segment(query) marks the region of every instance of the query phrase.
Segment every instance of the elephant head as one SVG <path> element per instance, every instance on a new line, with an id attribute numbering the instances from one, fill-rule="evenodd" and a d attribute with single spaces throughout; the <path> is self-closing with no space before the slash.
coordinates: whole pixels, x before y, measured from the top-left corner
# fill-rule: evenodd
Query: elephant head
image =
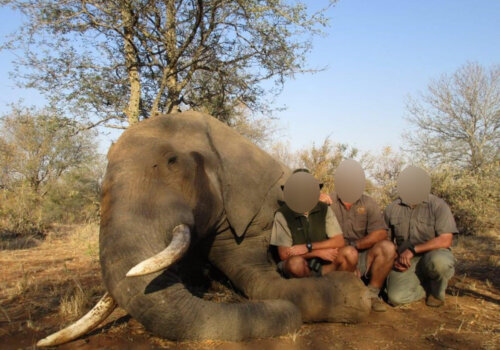
<path id="1" fill-rule="evenodd" d="M 129 128 L 111 148 L 108 154 L 108 165 L 102 189 L 100 238 L 100 258 L 104 283 L 113 300 L 155 334 L 171 339 L 218 339 L 233 340 L 280 335 L 296 330 L 304 320 L 356 321 L 368 314 L 369 302 L 363 285 L 350 274 L 340 273 L 331 278 L 288 281 L 280 277 L 268 256 L 269 229 L 281 195 L 280 186 L 290 171 L 230 128 L 210 116 L 195 112 L 186 112 L 152 118 Z M 209 302 L 193 294 L 182 276 L 182 265 L 192 264 L 190 252 L 201 254 L 222 271 L 249 298 L 264 301 L 235 304 Z M 348 292 L 340 291 L 343 284 Z"/>

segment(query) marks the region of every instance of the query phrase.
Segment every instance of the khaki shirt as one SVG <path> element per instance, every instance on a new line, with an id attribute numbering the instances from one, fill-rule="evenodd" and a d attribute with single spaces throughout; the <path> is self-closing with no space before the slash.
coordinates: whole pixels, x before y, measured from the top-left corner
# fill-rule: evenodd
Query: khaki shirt
<path id="1" fill-rule="evenodd" d="M 430 194 L 428 199 L 417 205 L 413 208 L 398 199 L 388 205 L 384 213 L 385 220 L 389 227 L 392 240 L 395 241 L 398 246 L 409 239 L 413 245 L 422 244 L 444 233 L 458 233 L 455 221 L 450 209 L 446 202 L 440 198 Z"/>
<path id="2" fill-rule="evenodd" d="M 291 247 L 293 243 L 292 235 L 285 218 L 282 213 L 276 212 L 274 219 L 271 236 L 270 244 L 276 246 Z M 341 229 L 337 220 L 335 216 L 330 207 L 327 210 L 325 221 L 326 228 L 326 233 L 329 238 L 333 237 L 342 233 Z"/>
<path id="3" fill-rule="evenodd" d="M 340 224 L 345 240 L 349 243 L 355 241 L 364 237 L 370 233 L 379 230 L 387 230 L 388 228 L 383 218 L 382 213 L 374 199 L 364 194 L 353 204 L 349 210 L 348 210 L 334 191 L 330 195 L 333 202 L 330 207 L 332 208 Z"/>

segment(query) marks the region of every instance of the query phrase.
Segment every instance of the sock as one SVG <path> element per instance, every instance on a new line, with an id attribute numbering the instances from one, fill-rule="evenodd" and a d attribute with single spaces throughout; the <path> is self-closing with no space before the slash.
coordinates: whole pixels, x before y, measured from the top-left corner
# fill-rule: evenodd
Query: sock
<path id="1" fill-rule="evenodd" d="M 375 297 L 373 298 L 378 298 L 378 296 L 380 292 L 380 288 L 377 288 L 371 285 L 368 285 L 368 289 L 370 294 L 372 298 Z"/>

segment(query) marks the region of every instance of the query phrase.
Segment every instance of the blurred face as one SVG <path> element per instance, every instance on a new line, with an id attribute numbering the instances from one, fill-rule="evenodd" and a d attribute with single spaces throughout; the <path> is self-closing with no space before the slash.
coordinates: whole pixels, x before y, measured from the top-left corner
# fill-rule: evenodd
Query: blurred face
<path id="1" fill-rule="evenodd" d="M 410 166 L 403 170 L 398 178 L 397 185 L 399 195 L 403 202 L 410 205 L 416 205 L 427 199 L 430 193 L 431 185 L 430 177 L 425 170 L 415 166 Z"/>
<path id="2" fill-rule="evenodd" d="M 348 158 L 340 163 L 336 171 L 334 179 L 335 190 L 339 198 L 345 203 L 353 203 L 360 199 L 365 187 L 365 174 L 360 164 L 356 161 Z"/>
<path id="3" fill-rule="evenodd" d="M 290 209 L 297 213 L 304 213 L 308 212 L 315 207 L 319 199 L 320 191 L 319 182 L 311 174 L 304 172 L 298 172 L 291 175 L 284 186 L 284 200 Z"/>

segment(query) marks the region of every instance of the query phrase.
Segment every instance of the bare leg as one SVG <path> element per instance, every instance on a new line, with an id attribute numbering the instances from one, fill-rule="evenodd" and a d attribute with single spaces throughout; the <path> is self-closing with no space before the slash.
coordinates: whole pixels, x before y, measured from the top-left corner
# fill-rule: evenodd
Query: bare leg
<path id="1" fill-rule="evenodd" d="M 378 289 L 382 287 L 385 280 L 392 268 L 394 261 L 396 257 L 396 252 L 394 244 L 388 241 L 384 240 L 377 243 L 368 251 L 367 256 L 367 263 L 366 261 L 367 269 L 371 275 L 369 286 L 372 286 Z"/>
<path id="2" fill-rule="evenodd" d="M 322 270 L 322 274 L 325 275 L 333 271 L 344 271 L 355 272 L 357 266 L 358 258 L 358 253 L 356 249 L 350 246 L 339 248 L 339 253 L 333 264 L 323 265 Z"/>
<path id="3" fill-rule="evenodd" d="M 293 256 L 284 261 L 283 269 L 286 276 L 290 278 L 299 278 L 306 277 L 310 276 L 310 270 L 308 265 L 307 260 L 300 256 Z"/>

